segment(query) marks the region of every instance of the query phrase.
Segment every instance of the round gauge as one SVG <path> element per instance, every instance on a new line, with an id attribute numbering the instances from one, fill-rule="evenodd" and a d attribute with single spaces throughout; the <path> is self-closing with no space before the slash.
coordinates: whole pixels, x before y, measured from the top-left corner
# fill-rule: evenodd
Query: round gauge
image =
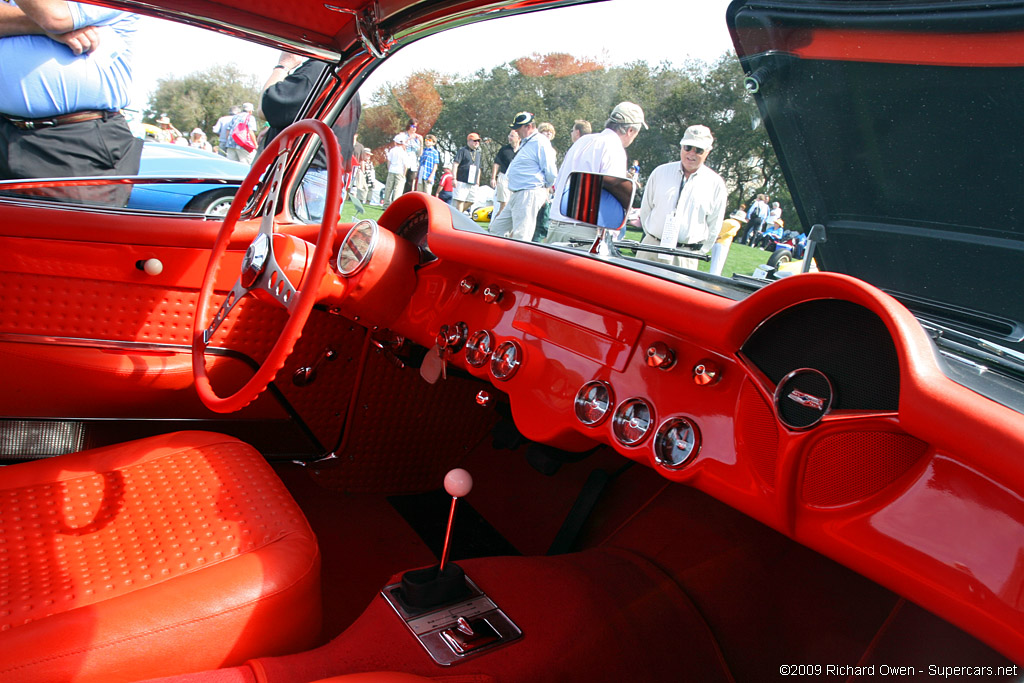
<path id="1" fill-rule="evenodd" d="M 609 416 L 614 401 L 611 389 L 607 383 L 595 380 L 587 383 L 578 391 L 574 404 L 575 415 L 584 425 L 592 427 L 601 424 Z"/>
<path id="2" fill-rule="evenodd" d="M 655 459 L 660 465 L 672 469 L 677 469 L 686 465 L 699 453 L 701 445 L 701 438 L 700 433 L 696 425 L 688 419 L 679 417 L 670 419 L 662 425 L 657 434 L 654 445 Z"/>
<path id="3" fill-rule="evenodd" d="M 642 442 L 649 432 L 653 423 L 653 411 L 650 405 L 644 400 L 640 398 L 633 398 L 622 403 L 615 412 L 612 423 L 613 432 L 618 440 L 626 446 L 634 446 Z"/>
<path id="4" fill-rule="evenodd" d="M 517 371 L 522 361 L 522 356 L 520 348 L 516 342 L 510 340 L 500 343 L 491 356 L 490 365 L 491 372 L 495 379 L 504 381 L 510 379 Z"/>
<path id="5" fill-rule="evenodd" d="M 465 350 L 466 359 L 469 365 L 476 368 L 480 368 L 486 365 L 494 348 L 494 335 L 489 331 L 485 330 L 481 330 L 476 332 L 467 340 Z"/>
<path id="6" fill-rule="evenodd" d="M 354 224 L 345 237 L 339 250 L 336 263 L 338 273 L 344 277 L 350 277 L 361 271 L 368 263 L 378 242 L 379 228 L 376 222 L 370 219 L 364 219 Z"/>

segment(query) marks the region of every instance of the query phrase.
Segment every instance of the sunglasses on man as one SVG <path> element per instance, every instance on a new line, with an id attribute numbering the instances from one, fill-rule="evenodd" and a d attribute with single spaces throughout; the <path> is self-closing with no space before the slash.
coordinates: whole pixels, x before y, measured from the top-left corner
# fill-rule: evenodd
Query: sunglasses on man
<path id="1" fill-rule="evenodd" d="M 690 145 L 683 145 L 682 147 L 685 152 L 689 152 L 693 151 L 697 153 L 698 155 L 702 155 L 706 149 Z"/>

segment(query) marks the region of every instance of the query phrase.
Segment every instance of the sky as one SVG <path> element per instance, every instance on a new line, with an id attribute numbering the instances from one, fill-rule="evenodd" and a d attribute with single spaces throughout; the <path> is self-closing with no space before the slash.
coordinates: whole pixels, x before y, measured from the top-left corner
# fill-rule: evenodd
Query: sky
<path id="1" fill-rule="evenodd" d="M 512 41 L 494 41 L 497 22 L 485 22 L 460 29 L 459 45 L 480 46 L 475 51 L 440 49 L 429 41 L 448 41 L 450 33 L 441 34 L 396 52 L 393 67 L 408 72 L 409 66 L 449 73 L 467 74 L 539 51 L 543 53 L 566 52 L 578 57 L 596 58 L 607 63 L 620 63 L 643 59 L 654 65 L 666 59 L 678 65 L 690 58 L 713 60 L 732 47 L 724 20 L 728 0 L 644 0 L 653 6 L 641 10 L 642 0 L 630 0 L 625 4 L 601 3 L 505 19 L 501 33 L 518 37 Z M 133 109 L 143 111 L 160 77 L 181 77 L 220 64 L 234 63 L 243 71 L 255 75 L 260 85 L 278 61 L 278 51 L 207 31 L 144 17 L 135 41 Z M 592 35 L 575 20 L 582 11 L 586 25 L 618 26 L 623 39 L 608 45 L 595 45 Z M 368 86 L 389 78 L 387 65 L 377 71 Z M 659 16 L 671 16 L 673 21 L 659 21 Z"/>

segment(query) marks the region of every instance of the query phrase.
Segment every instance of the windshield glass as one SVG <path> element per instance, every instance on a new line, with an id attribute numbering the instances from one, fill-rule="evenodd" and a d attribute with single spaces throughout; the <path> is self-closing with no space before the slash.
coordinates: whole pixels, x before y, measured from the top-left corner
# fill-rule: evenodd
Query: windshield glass
<path id="1" fill-rule="evenodd" d="M 752 275 L 772 257 L 778 241 L 791 240 L 790 250 L 802 248 L 807 233 L 796 215 L 754 101 L 743 88 L 743 76 L 725 25 L 725 1 L 688 6 L 685 24 L 656 18 L 676 15 L 678 8 L 665 2 L 591 4 L 493 20 L 442 32 L 396 51 L 360 88 L 362 112 L 359 134 L 364 173 L 357 198 L 370 211 L 384 209 L 399 194 L 417 189 L 438 195 L 493 235 L 719 274 Z M 573 171 L 606 176 L 594 220 L 581 222 L 569 202 Z M 604 245 L 594 250 L 599 234 L 593 223 L 604 225 Z M 758 226 L 748 235 L 748 214 L 757 216 Z M 613 182 L 614 177 L 628 179 L 630 191 Z"/>

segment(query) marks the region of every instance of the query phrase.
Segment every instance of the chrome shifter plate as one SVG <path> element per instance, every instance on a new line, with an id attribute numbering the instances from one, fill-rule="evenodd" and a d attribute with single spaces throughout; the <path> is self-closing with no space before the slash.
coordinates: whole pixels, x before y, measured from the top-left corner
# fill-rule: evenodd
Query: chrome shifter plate
<path id="1" fill-rule="evenodd" d="M 471 594 L 464 600 L 429 611 L 415 612 L 408 610 L 397 597 L 396 592 L 400 589 L 401 583 L 389 584 L 380 593 L 436 663 L 445 666 L 450 666 L 487 652 L 515 640 L 523 633 L 502 610 L 467 577 L 466 582 Z M 457 629 L 460 616 L 470 622 L 482 619 L 499 636 L 495 639 L 490 639 L 484 644 L 461 653 L 451 645 L 452 639 L 445 637 L 445 632 Z"/>

